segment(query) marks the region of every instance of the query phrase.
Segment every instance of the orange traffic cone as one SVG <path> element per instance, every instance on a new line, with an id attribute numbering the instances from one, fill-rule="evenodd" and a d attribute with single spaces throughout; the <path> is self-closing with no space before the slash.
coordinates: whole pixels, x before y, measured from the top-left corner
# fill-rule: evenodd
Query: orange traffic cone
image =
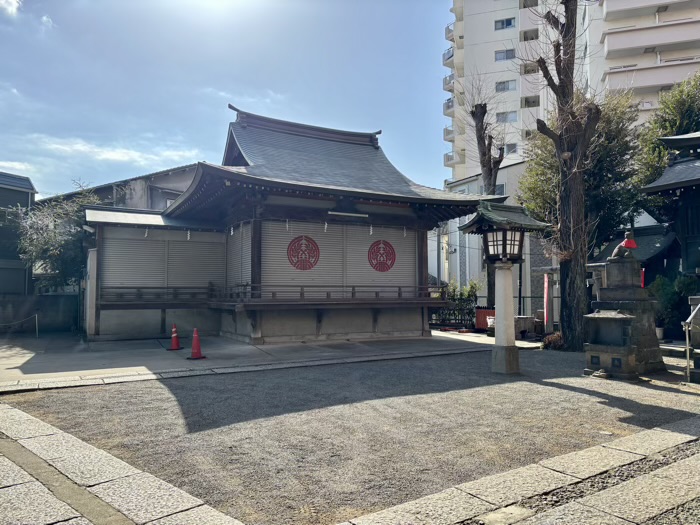
<path id="1" fill-rule="evenodd" d="M 169 351 L 180 350 L 183 348 L 180 344 L 179 337 L 177 333 L 177 329 L 175 324 L 173 324 L 173 327 L 171 333 L 171 347 L 167 349 Z"/>
<path id="2" fill-rule="evenodd" d="M 195 327 L 193 334 L 192 343 L 192 352 L 191 356 L 186 359 L 192 360 L 205 359 L 206 357 L 202 355 L 198 331 Z"/>

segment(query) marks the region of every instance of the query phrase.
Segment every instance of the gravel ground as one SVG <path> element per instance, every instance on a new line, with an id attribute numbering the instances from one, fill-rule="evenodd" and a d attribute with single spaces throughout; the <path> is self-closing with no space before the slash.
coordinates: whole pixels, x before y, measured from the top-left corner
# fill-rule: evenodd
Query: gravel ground
<path id="1" fill-rule="evenodd" d="M 557 352 L 521 351 L 522 376 L 510 378 L 491 374 L 489 352 L 436 357 L 164 380 L 17 394 L 1 399 L 193 494 L 218 509 L 250 525 L 304 525 L 336 523 L 431 494 L 457 484 L 605 442 L 647 428 L 684 419 L 700 413 L 700 396 L 661 381 L 633 383 L 582 377 L 584 355 Z"/>

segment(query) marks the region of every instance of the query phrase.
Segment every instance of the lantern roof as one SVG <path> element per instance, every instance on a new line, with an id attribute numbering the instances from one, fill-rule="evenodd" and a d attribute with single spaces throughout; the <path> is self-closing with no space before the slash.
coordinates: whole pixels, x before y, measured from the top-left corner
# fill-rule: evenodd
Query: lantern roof
<path id="1" fill-rule="evenodd" d="M 473 218 L 465 224 L 457 228 L 464 233 L 483 234 L 485 230 L 502 229 L 506 229 L 524 231 L 543 231 L 549 228 L 548 224 L 538 221 L 530 216 L 523 206 L 506 205 L 487 201 L 481 201 Z"/>

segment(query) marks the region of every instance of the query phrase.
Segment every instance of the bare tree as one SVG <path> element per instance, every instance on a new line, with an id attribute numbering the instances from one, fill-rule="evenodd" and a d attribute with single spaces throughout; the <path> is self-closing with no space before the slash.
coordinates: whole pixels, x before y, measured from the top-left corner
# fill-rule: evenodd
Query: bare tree
<path id="1" fill-rule="evenodd" d="M 537 131 L 553 141 L 561 176 L 561 184 L 558 197 L 559 223 L 556 234 L 561 276 L 561 331 L 568 350 L 583 350 L 583 316 L 587 310 L 585 285 L 587 250 L 587 226 L 584 214 L 585 193 L 583 176 L 586 153 L 594 136 L 601 114 L 600 108 L 592 99 L 577 105 L 576 67 L 578 0 L 559 0 L 560 7 L 554 7 L 544 12 L 543 19 L 553 36 L 551 62 L 541 55 L 535 60 L 554 99 L 556 119 L 554 129 L 550 128 L 544 120 L 537 119 Z M 553 61 L 554 72 L 549 68 Z"/>
<path id="2" fill-rule="evenodd" d="M 485 76 L 476 71 L 472 71 L 466 78 L 468 83 L 464 85 L 457 85 L 458 92 L 457 96 L 462 97 L 464 106 L 469 117 L 464 120 L 465 129 L 470 129 L 473 133 L 473 143 L 476 147 L 485 195 L 495 195 L 499 170 L 504 158 L 503 132 L 496 129 L 496 124 L 489 111 L 489 106 L 497 104 L 497 94 L 486 86 Z M 495 270 L 492 264 L 487 263 L 487 305 L 492 307 L 495 303 Z"/>

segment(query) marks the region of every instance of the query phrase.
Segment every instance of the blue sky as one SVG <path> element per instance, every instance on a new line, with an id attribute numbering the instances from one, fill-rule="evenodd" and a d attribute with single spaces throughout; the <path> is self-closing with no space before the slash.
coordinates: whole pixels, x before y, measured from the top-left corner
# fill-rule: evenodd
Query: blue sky
<path id="1" fill-rule="evenodd" d="M 0 170 L 30 176 L 43 196 L 72 190 L 72 179 L 95 185 L 201 160 L 219 163 L 222 156 L 228 122 L 236 117 L 226 104 L 267 116 L 329 127 L 361 131 L 383 130 L 379 143 L 396 166 L 417 182 L 439 188 L 450 173 L 442 165 L 442 154 L 449 148 L 442 140 L 442 127 L 447 123 L 441 112 L 443 76 L 449 72 L 441 64 L 441 52 L 449 45 L 444 39 L 444 27 L 451 19 L 448 0 L 0 0 Z"/>

